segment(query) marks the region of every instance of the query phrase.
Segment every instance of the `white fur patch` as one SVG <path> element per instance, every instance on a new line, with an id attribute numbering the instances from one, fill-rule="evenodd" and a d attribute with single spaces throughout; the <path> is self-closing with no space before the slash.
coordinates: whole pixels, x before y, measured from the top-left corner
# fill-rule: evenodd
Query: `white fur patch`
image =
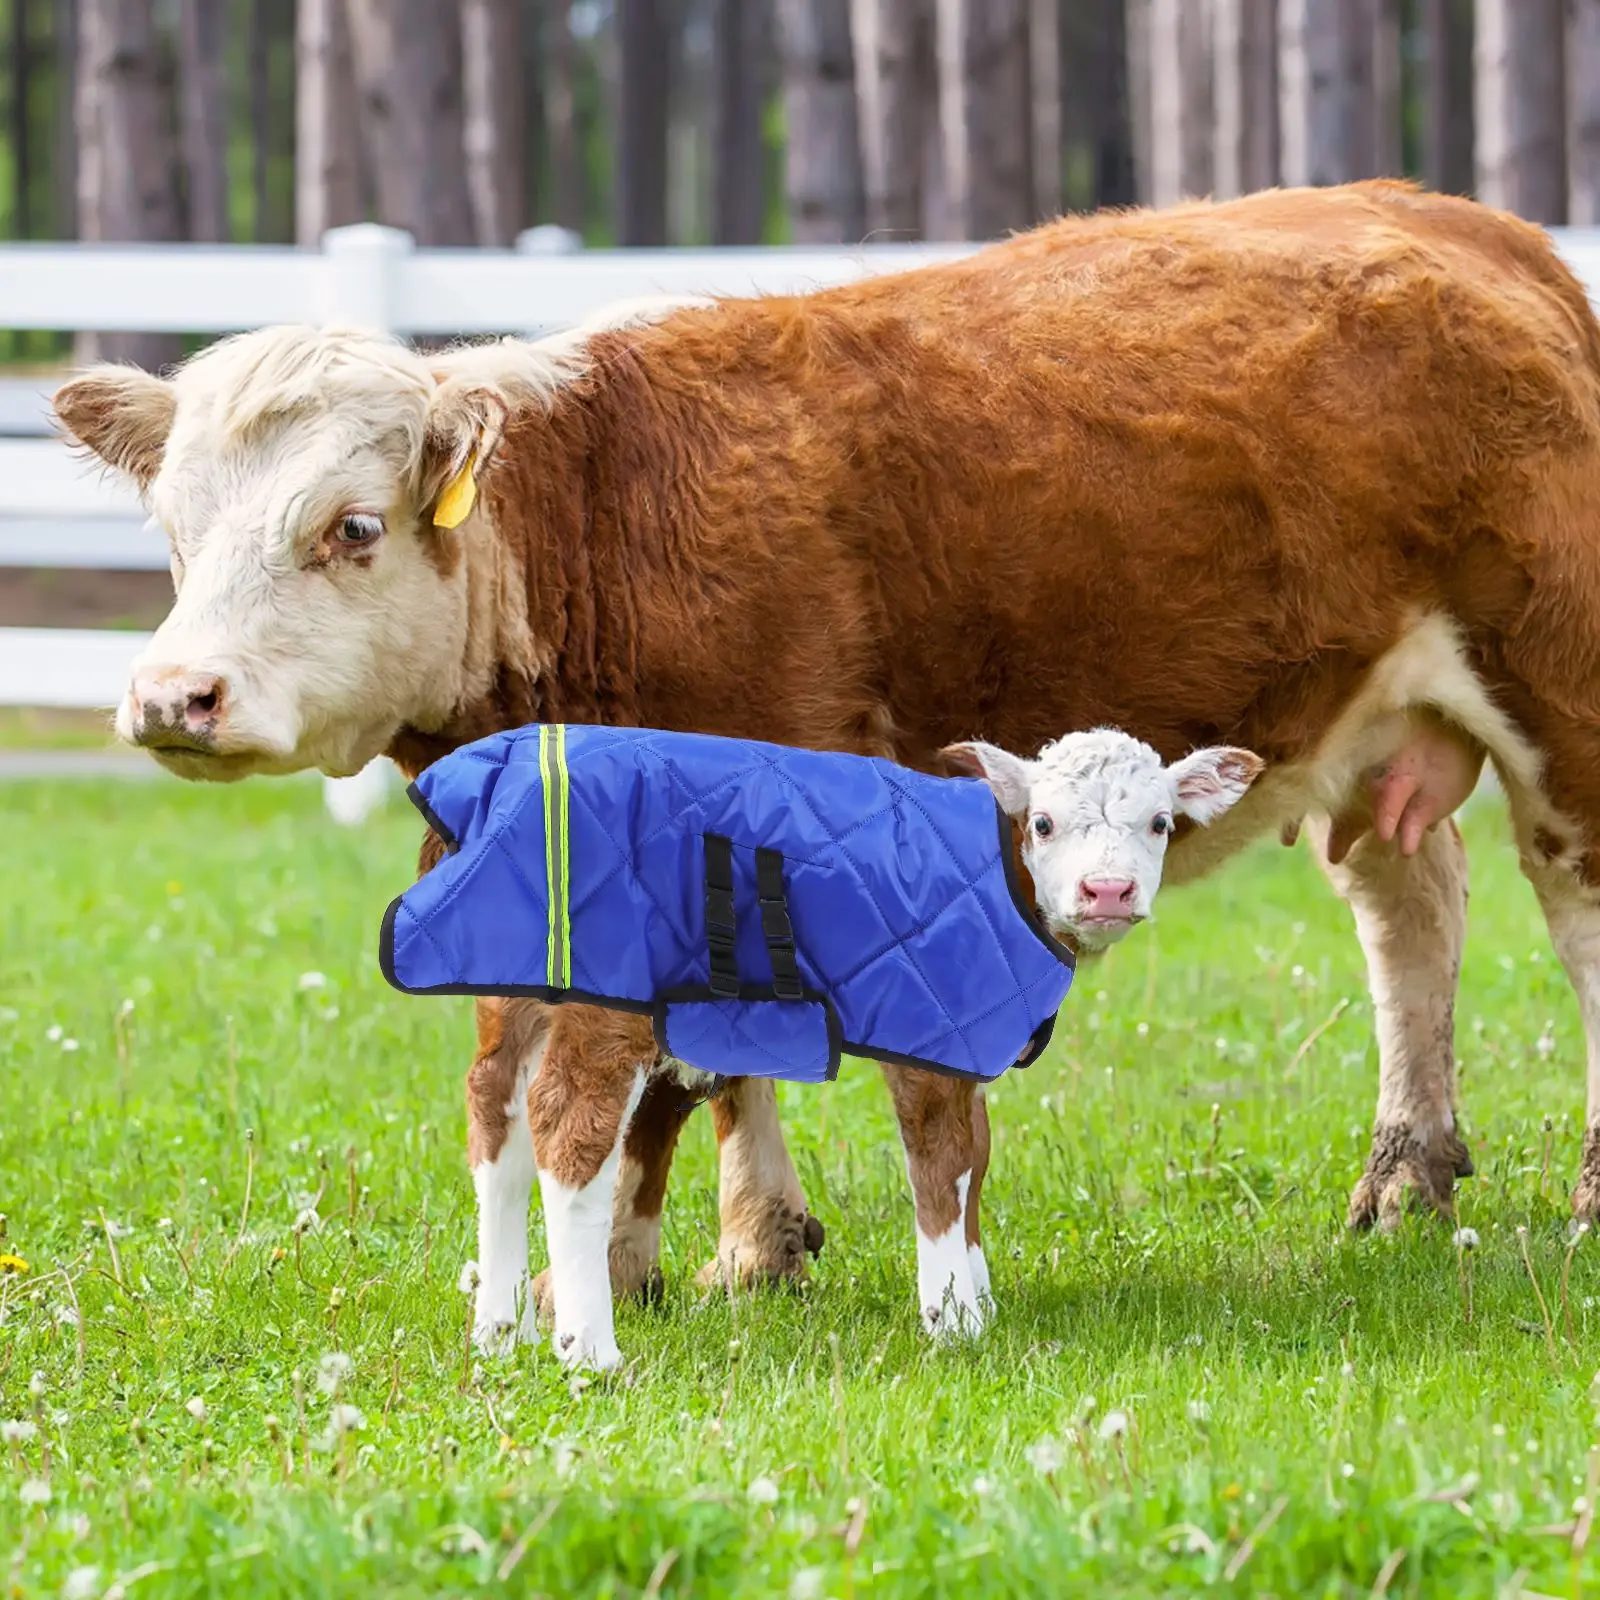
<path id="1" fill-rule="evenodd" d="M 917 1227 L 917 1268 L 919 1304 L 925 1329 L 937 1339 L 975 1335 L 982 1331 L 986 1318 L 973 1278 L 972 1265 L 966 1238 L 966 1204 L 971 1175 L 968 1171 L 956 1180 L 959 1214 L 950 1228 L 934 1239 Z"/>
<path id="2" fill-rule="evenodd" d="M 535 1343 L 538 1337 L 534 1310 L 528 1290 L 528 1215 L 535 1170 L 527 1113 L 527 1090 L 546 1048 L 542 1043 L 532 1063 L 520 1070 L 506 1109 L 508 1120 L 505 1140 L 496 1158 L 479 1163 L 472 1172 L 478 1210 L 478 1267 L 480 1275 L 474 1310 L 474 1343 L 485 1352 L 504 1353 L 517 1342 Z"/>
<path id="3" fill-rule="evenodd" d="M 621 1354 L 616 1342 L 609 1258 L 615 1196 L 623 1142 L 646 1080 L 643 1071 L 637 1073 L 620 1121 L 616 1142 L 594 1178 L 581 1188 L 571 1188 L 547 1172 L 538 1173 L 544 1208 L 555 1324 L 553 1347 L 566 1366 L 588 1366 L 604 1371 L 620 1366 Z"/>

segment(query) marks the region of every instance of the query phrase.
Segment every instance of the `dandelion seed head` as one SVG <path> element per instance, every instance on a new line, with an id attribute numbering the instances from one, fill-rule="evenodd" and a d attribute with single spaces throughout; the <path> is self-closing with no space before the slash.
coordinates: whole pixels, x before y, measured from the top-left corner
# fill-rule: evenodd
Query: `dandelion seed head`
<path id="1" fill-rule="evenodd" d="M 62 1600 L 90 1600 L 99 1593 L 100 1569 L 91 1565 L 74 1568 L 68 1575 L 63 1584 L 62 1591 Z"/>
<path id="2" fill-rule="evenodd" d="M 821 1600 L 825 1593 L 826 1577 L 824 1569 L 817 1567 L 808 1567 L 797 1572 L 791 1581 L 789 1589 L 790 1600 Z"/>
<path id="3" fill-rule="evenodd" d="M 480 1281 L 479 1267 L 476 1261 L 469 1260 L 463 1264 L 458 1279 L 457 1287 L 461 1294 L 472 1294 L 476 1289 Z"/>
<path id="4" fill-rule="evenodd" d="M 1041 1476 L 1049 1476 L 1060 1470 L 1063 1463 L 1064 1453 L 1061 1441 L 1051 1436 L 1045 1436 L 1024 1450 L 1024 1458 L 1032 1469 Z"/>
<path id="5" fill-rule="evenodd" d="M 46 1038 L 48 1042 L 59 1044 L 63 1038 L 65 1030 L 60 1024 L 53 1024 L 46 1031 Z"/>
<path id="6" fill-rule="evenodd" d="M 337 1436 L 360 1430 L 365 1426 L 365 1416 L 356 1406 L 349 1404 L 336 1404 L 329 1409 L 329 1429 Z"/>
<path id="7" fill-rule="evenodd" d="M 747 1497 L 751 1503 L 758 1505 L 773 1505 L 780 1499 L 780 1491 L 776 1482 L 769 1477 L 761 1476 L 751 1481 L 747 1489 Z"/>
<path id="8" fill-rule="evenodd" d="M 311 970 L 302 973 L 298 978 L 297 985 L 298 989 L 302 991 L 320 990 L 326 987 L 328 980 L 323 972 Z"/>
<path id="9" fill-rule="evenodd" d="M 0 1421 L 0 1441 L 13 1445 L 25 1443 L 33 1439 L 37 1433 L 36 1423 L 25 1419 Z"/>
<path id="10" fill-rule="evenodd" d="M 1203 1399 L 1197 1399 L 1187 1402 L 1187 1414 L 1190 1420 L 1199 1423 L 1209 1422 L 1212 1415 L 1212 1409 L 1208 1402 Z"/>
<path id="11" fill-rule="evenodd" d="M 1458 1250 L 1469 1251 L 1478 1248 L 1480 1242 L 1480 1238 L 1476 1230 L 1469 1227 L 1462 1227 L 1455 1230 L 1452 1239 L 1453 1243 Z"/>
<path id="12" fill-rule="evenodd" d="M 19 1497 L 25 1507 L 41 1507 L 50 1503 L 52 1495 L 51 1487 L 48 1481 L 40 1478 L 29 1478 L 20 1486 Z"/>
<path id="13" fill-rule="evenodd" d="M 1355 1473 L 1355 1466 L 1347 1461 L 1340 1466 L 1340 1476 L 1345 1479 L 1349 1479 L 1353 1477 Z"/>
<path id="14" fill-rule="evenodd" d="M 352 1372 L 354 1364 L 352 1358 L 341 1352 L 334 1351 L 323 1355 L 319 1360 L 317 1386 L 322 1393 L 330 1396 L 336 1393 L 342 1383 Z"/>
<path id="15" fill-rule="evenodd" d="M 203 1424 L 207 1416 L 207 1407 L 202 1397 L 196 1395 L 189 1398 L 185 1403 L 184 1408 L 197 1423 Z"/>
<path id="16" fill-rule="evenodd" d="M 1126 1412 L 1114 1409 L 1106 1413 L 1098 1427 L 1099 1437 L 1104 1440 L 1121 1438 L 1129 1429 L 1129 1419 Z"/>

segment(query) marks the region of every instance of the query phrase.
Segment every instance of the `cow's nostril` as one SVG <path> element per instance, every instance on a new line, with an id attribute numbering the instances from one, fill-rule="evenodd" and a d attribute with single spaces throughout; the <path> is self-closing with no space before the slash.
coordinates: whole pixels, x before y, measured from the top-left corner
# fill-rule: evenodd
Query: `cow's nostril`
<path id="1" fill-rule="evenodd" d="M 191 728 L 208 722 L 214 718 L 221 709 L 222 695 L 220 682 L 213 681 L 210 685 L 200 690 L 192 691 L 188 697 L 186 708 L 186 720 Z"/>

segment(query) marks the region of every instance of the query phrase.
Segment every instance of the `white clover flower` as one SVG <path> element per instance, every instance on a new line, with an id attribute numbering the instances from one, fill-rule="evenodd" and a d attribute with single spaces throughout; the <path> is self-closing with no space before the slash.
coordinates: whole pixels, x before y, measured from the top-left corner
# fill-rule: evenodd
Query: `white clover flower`
<path id="1" fill-rule="evenodd" d="M 1111 1410 L 1105 1414 L 1098 1427 L 1099 1436 L 1103 1441 L 1122 1437 L 1129 1429 L 1129 1418 L 1127 1413 L 1121 1410 Z"/>
<path id="2" fill-rule="evenodd" d="M 481 1281 L 478 1265 L 475 1261 L 470 1260 L 464 1263 L 460 1272 L 457 1286 L 460 1293 L 465 1294 L 472 1294 L 476 1289 Z"/>
<path id="3" fill-rule="evenodd" d="M 204 1424 L 207 1416 L 207 1410 L 205 1402 L 202 1397 L 195 1395 L 185 1402 L 184 1408 L 197 1423 Z"/>
<path id="4" fill-rule="evenodd" d="M 770 1477 L 762 1476 L 753 1480 L 748 1486 L 747 1497 L 753 1504 L 770 1506 L 776 1503 L 780 1497 L 779 1486 Z"/>
<path id="5" fill-rule="evenodd" d="M 1060 1441 L 1052 1436 L 1046 1436 L 1024 1449 L 1024 1458 L 1035 1471 L 1042 1476 L 1050 1476 L 1061 1468 L 1064 1458 L 1064 1452 Z"/>
<path id="6" fill-rule="evenodd" d="M 62 1600 L 92 1600 L 99 1592 L 100 1569 L 92 1565 L 75 1568 L 68 1575 L 62 1587 Z"/>
<path id="7" fill-rule="evenodd" d="M 354 1365 L 352 1358 L 341 1352 L 329 1352 L 321 1357 L 318 1367 L 317 1387 L 321 1393 L 331 1396 L 336 1393 L 341 1384 L 352 1372 Z"/>
<path id="8" fill-rule="evenodd" d="M 0 1422 L 0 1441 L 13 1445 L 25 1443 L 33 1439 L 37 1433 L 37 1427 L 32 1421 L 22 1419 Z"/>
<path id="9" fill-rule="evenodd" d="M 1452 1237 L 1452 1241 L 1456 1248 L 1467 1251 L 1476 1249 L 1480 1243 L 1480 1238 L 1476 1230 L 1469 1227 L 1457 1228 Z"/>
<path id="10" fill-rule="evenodd" d="M 22 1504 L 26 1507 L 39 1507 L 49 1504 L 52 1494 L 51 1487 L 48 1481 L 38 1478 L 29 1478 L 21 1485 L 19 1496 Z"/>
<path id="11" fill-rule="evenodd" d="M 326 987 L 328 981 L 325 975 L 321 971 L 312 970 L 302 973 L 299 977 L 297 986 L 300 991 L 320 990 Z"/>

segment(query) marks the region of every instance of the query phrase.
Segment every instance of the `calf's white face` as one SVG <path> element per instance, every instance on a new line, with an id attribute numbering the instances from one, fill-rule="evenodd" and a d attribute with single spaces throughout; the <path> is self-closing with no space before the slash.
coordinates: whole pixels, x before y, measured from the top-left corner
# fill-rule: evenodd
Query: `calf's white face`
<path id="1" fill-rule="evenodd" d="M 1037 907 L 1051 931 L 1087 952 L 1103 950 L 1121 939 L 1151 912 L 1176 817 L 1185 816 L 1202 825 L 1218 817 L 1242 797 L 1264 765 L 1252 752 L 1228 747 L 1203 748 L 1168 766 L 1151 747 L 1120 731 L 1099 729 L 1065 735 L 1028 761 L 981 741 L 959 745 L 945 752 L 954 765 L 986 780 L 1006 812 L 1022 824 L 1024 861 L 1033 880 Z"/>

